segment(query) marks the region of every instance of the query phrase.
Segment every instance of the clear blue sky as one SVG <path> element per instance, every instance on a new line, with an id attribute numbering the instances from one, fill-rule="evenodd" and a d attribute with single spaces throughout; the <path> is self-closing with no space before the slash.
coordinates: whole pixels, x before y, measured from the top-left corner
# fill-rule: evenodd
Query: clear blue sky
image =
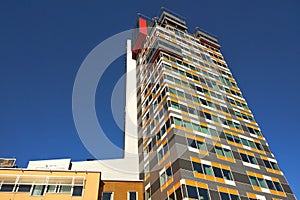
<path id="1" fill-rule="evenodd" d="M 299 180 L 299 144 L 300 136 L 298 127 L 300 108 L 299 82 L 300 66 L 299 62 L 300 30 L 300 2 L 295 0 L 276 1 L 197 1 L 185 0 L 159 1 L 155 0 L 147 1 L 97 1 L 93 0 L 83 1 L 74 0 L 64 1 L 49 0 L 37 1 L 21 0 L 0 1 L 0 132 L 1 136 L 0 157 L 16 157 L 18 166 L 25 167 L 28 160 L 70 157 L 74 160 L 82 160 L 92 157 L 82 144 L 76 132 L 72 116 L 72 88 L 77 71 L 83 60 L 94 47 L 110 36 L 133 27 L 138 11 L 152 17 L 158 14 L 160 7 L 164 6 L 186 17 L 191 30 L 198 26 L 218 36 L 222 47 L 222 51 L 254 115 L 270 145 L 296 195 L 300 197 Z M 109 68 L 103 81 L 107 82 L 106 87 L 99 88 L 97 92 L 97 106 L 98 116 L 106 131 L 112 133 L 108 136 L 120 147 L 123 142 L 122 133 L 116 126 L 110 113 L 110 95 L 115 83 L 124 73 L 124 59 L 119 59 Z"/>

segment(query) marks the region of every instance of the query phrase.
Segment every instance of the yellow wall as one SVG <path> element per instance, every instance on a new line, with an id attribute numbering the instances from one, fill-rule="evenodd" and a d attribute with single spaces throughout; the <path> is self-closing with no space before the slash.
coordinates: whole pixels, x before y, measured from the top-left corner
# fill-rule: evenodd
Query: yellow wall
<path id="1" fill-rule="evenodd" d="M 47 193 L 43 196 L 31 196 L 29 192 L 0 192 L 0 200 L 74 200 L 98 200 L 99 189 L 100 181 L 100 172 L 85 172 L 63 171 L 42 171 L 32 170 L 10 169 L 0 169 L 0 177 L 3 177 L 3 175 L 18 175 L 22 176 L 31 175 L 37 175 L 41 177 L 45 176 L 49 176 L 49 177 L 53 176 L 76 177 L 85 177 L 85 183 L 83 191 L 83 196 L 79 197 L 73 197 L 71 193 L 66 194 L 58 193 Z"/>

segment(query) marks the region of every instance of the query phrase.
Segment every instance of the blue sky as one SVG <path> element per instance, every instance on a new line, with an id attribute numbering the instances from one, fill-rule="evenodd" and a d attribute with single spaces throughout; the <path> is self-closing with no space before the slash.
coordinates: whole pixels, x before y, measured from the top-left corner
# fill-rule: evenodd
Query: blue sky
<path id="1" fill-rule="evenodd" d="M 299 92 L 299 76 L 300 68 L 298 59 L 300 54 L 299 1 L 237 1 L 196 1 L 186 0 L 160 1 L 154 0 L 147 2 L 133 0 L 127 1 L 58 1 L 31 1 L 27 0 L 21 1 L 0 1 L 0 89 L 1 93 L 0 104 L 0 132 L 1 136 L 0 157 L 16 157 L 18 166 L 25 167 L 28 160 L 70 157 L 74 160 L 84 160 L 92 157 L 82 144 L 77 134 L 72 117 L 72 89 L 76 74 L 83 60 L 93 48 L 108 37 L 133 27 L 138 12 L 152 17 L 159 13 L 160 7 L 164 6 L 186 17 L 190 31 L 198 26 L 218 36 L 221 44 L 223 54 L 270 146 L 296 195 L 300 196 L 298 168 L 299 164 L 299 139 L 298 118 L 300 97 Z M 125 73 L 124 61 L 121 57 L 108 69 L 102 81 L 107 85 L 98 88 L 96 97 L 98 117 L 106 132 L 110 133 L 109 137 L 118 145 L 123 146 L 122 133 L 113 120 L 110 109 L 110 96 L 115 83 Z"/>

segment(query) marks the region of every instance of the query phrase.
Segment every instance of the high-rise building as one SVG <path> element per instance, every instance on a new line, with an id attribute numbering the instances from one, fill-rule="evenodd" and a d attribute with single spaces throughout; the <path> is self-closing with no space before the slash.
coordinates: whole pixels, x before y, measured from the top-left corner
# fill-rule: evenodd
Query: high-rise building
<path id="1" fill-rule="evenodd" d="M 152 19 L 139 15 L 137 26 L 133 34 L 132 45 L 132 56 L 136 63 L 137 105 L 138 142 L 140 178 L 144 180 L 145 188 L 145 198 L 155 200 L 180 200 L 185 199 L 218 200 L 257 199 L 261 200 L 278 199 L 295 199 L 287 181 L 282 172 L 247 104 L 220 50 L 220 45 L 217 37 L 198 28 L 193 34 L 188 29 L 185 18 L 163 8 L 161 15 Z"/>

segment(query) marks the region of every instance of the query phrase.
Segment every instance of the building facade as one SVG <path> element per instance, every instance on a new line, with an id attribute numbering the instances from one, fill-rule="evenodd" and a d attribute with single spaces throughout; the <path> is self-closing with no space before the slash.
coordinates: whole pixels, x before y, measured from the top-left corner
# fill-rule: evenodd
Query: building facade
<path id="1" fill-rule="evenodd" d="M 193 34 L 189 32 L 184 18 L 167 10 L 162 10 L 161 16 L 152 20 L 140 15 L 132 39 L 132 57 L 136 62 L 137 112 L 139 160 L 140 178 L 145 182 L 145 199 L 160 200 L 179 200 L 186 199 L 217 200 L 258 199 L 262 200 L 289 199 L 295 199 L 290 187 L 281 170 L 249 108 L 230 70 L 221 53 L 218 39 L 214 36 L 197 28 Z"/>
<path id="2" fill-rule="evenodd" d="M 113 174 L 106 174 L 106 179 L 103 179 L 102 174 L 98 169 L 92 168 L 89 170 L 80 171 L 72 169 L 72 164 L 70 159 L 60 159 L 56 160 L 52 160 L 30 161 L 27 167 L 22 169 L 18 168 L 4 168 L 0 169 L 0 200 L 32 200 L 36 199 L 43 200 L 120 200 L 142 200 L 144 196 L 144 186 L 143 181 L 139 181 L 129 180 L 121 176 L 117 180 Z M 104 173 L 108 173 L 105 170 Z"/>

